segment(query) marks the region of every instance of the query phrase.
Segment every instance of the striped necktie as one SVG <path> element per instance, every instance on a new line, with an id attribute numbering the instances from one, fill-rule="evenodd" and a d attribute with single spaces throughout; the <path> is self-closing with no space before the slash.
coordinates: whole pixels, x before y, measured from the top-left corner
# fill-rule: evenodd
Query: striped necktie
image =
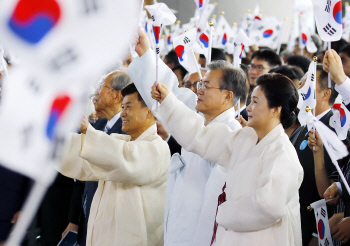
<path id="1" fill-rule="evenodd" d="M 106 125 L 104 129 L 104 132 L 107 133 L 109 132 L 110 129 L 111 128 Z"/>

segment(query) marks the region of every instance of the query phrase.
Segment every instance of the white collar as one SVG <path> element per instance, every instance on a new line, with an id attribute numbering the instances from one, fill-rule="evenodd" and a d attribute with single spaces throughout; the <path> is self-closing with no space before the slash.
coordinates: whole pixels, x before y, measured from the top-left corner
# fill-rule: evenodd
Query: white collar
<path id="1" fill-rule="evenodd" d="M 232 107 L 231 108 L 226 110 L 226 111 L 223 112 L 219 115 L 213 120 L 209 123 L 211 124 L 213 122 L 222 122 L 226 119 L 230 117 L 234 118 L 235 114 L 235 109 L 236 108 Z"/>
<path id="2" fill-rule="evenodd" d="M 332 109 L 329 109 L 316 116 L 316 119 L 319 120 L 331 110 Z"/>
<path id="3" fill-rule="evenodd" d="M 106 126 L 110 129 L 111 129 L 120 117 L 121 113 L 121 111 L 115 115 L 112 119 L 107 122 Z"/>
<path id="4" fill-rule="evenodd" d="M 157 128 L 156 124 L 154 124 L 151 126 L 140 135 L 136 140 L 143 140 L 147 137 L 151 135 L 157 135 Z"/>

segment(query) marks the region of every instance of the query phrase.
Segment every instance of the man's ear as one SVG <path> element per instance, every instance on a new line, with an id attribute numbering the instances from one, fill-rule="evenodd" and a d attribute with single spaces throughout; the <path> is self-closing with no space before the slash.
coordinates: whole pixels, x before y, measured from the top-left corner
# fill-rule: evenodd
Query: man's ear
<path id="1" fill-rule="evenodd" d="M 225 99 L 229 101 L 230 102 L 232 102 L 233 98 L 234 95 L 232 91 L 226 91 L 229 93 L 226 93 L 226 95 Z"/>
<path id="2" fill-rule="evenodd" d="M 322 93 L 322 100 L 329 102 L 329 100 L 331 96 L 331 89 L 327 88 L 329 89 L 324 90 Z"/>

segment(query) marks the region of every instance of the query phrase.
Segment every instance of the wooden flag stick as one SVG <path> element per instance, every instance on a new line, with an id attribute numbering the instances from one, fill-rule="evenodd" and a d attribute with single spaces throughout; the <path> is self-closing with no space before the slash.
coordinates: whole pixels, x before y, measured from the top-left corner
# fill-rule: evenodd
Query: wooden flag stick
<path id="1" fill-rule="evenodd" d="M 212 44 L 213 26 L 213 22 L 209 22 L 210 30 L 209 37 L 209 41 L 208 56 L 206 62 L 206 68 L 208 65 L 211 61 Z"/>

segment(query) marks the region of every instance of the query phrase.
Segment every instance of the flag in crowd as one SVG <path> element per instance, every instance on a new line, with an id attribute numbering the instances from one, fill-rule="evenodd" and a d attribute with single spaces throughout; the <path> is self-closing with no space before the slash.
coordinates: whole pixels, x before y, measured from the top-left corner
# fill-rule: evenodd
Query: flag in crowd
<path id="1" fill-rule="evenodd" d="M 310 205 L 313 208 L 316 220 L 316 224 L 318 239 L 318 245 L 323 246 L 332 246 L 333 244 L 332 238 L 331 236 L 329 224 L 328 219 L 328 213 L 325 199 L 321 199 L 321 200 L 315 202 Z"/>
<path id="2" fill-rule="evenodd" d="M 350 113 L 349 111 L 343 103 L 335 103 L 332 108 L 333 108 L 333 115 L 330 119 L 330 126 L 334 128 L 340 140 L 345 140 L 347 136 L 350 126 Z"/>

